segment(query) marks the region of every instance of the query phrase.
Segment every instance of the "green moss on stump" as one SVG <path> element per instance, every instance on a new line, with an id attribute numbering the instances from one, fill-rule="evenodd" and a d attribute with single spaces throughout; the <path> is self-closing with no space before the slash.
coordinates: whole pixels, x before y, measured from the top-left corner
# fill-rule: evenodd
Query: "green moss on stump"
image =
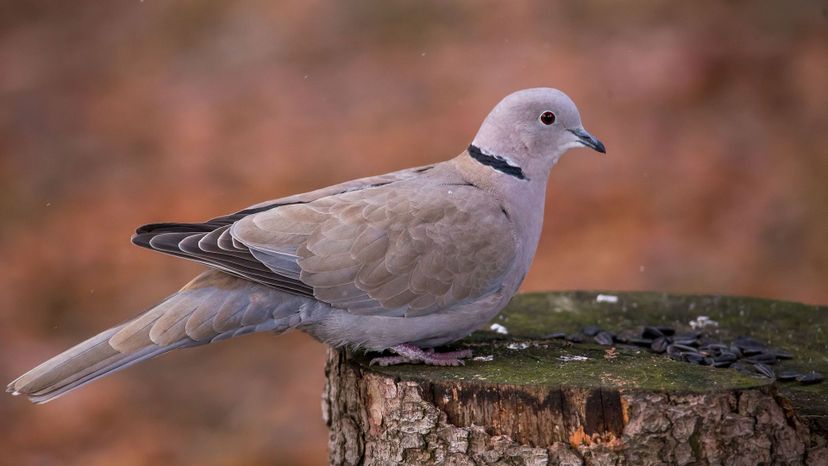
<path id="1" fill-rule="evenodd" d="M 465 345 L 474 349 L 477 356 L 494 355 L 493 361 L 470 361 L 465 366 L 441 368 L 411 365 L 373 368 L 375 372 L 405 379 L 434 381 L 461 380 L 491 384 L 534 385 L 546 385 L 554 387 L 619 388 L 698 393 L 714 390 L 759 387 L 770 383 L 767 379 L 748 376 L 735 371 L 716 370 L 674 361 L 666 357 L 652 354 L 633 348 L 619 346 L 613 358 L 607 358 L 606 348 L 595 345 L 578 344 L 573 346 L 557 342 L 540 342 L 524 341 L 533 346 L 523 349 L 508 349 L 507 342 L 494 340 L 487 343 L 480 343 Z"/>
<path id="2" fill-rule="evenodd" d="M 368 370 L 402 379 L 436 381 L 461 380 L 486 384 L 544 385 L 551 387 L 583 387 L 689 393 L 762 387 L 774 383 L 769 379 L 747 375 L 731 369 L 720 369 L 683 363 L 630 346 L 617 346 L 614 357 L 607 354 L 608 348 L 589 342 L 573 345 L 560 340 L 543 339 L 544 335 L 556 332 L 574 333 L 586 325 L 594 325 L 622 335 L 636 336 L 644 325 L 661 325 L 673 327 L 680 333 L 692 331 L 689 322 L 702 314 L 717 322 L 719 326 L 703 328 L 705 334 L 722 341 L 730 341 L 739 335 L 750 336 L 773 346 L 792 352 L 795 359 L 782 362 L 773 369 L 815 370 L 828 376 L 828 308 L 795 303 L 740 297 L 670 295 L 657 293 L 604 293 L 619 298 L 613 303 L 596 301 L 597 292 L 564 292 L 560 293 L 536 293 L 517 296 L 493 322 L 505 326 L 510 334 L 503 335 L 481 330 L 461 342 L 457 346 L 471 347 L 477 356 L 494 355 L 493 361 L 472 361 L 461 367 L 394 366 L 367 368 L 367 356 L 356 356 L 356 361 Z M 828 430 L 828 382 L 807 386 L 795 383 L 778 383 L 780 393 L 791 400 L 796 412 L 820 431 Z"/>

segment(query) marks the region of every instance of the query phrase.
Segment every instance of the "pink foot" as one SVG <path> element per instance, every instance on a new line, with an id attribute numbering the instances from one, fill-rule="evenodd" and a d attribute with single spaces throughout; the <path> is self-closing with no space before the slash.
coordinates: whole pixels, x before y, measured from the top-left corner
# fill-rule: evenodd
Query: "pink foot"
<path id="1" fill-rule="evenodd" d="M 387 366 L 401 364 L 420 364 L 440 366 L 454 366 L 465 365 L 463 360 L 472 356 L 472 350 L 464 350 L 441 353 L 437 353 L 433 349 L 423 350 L 411 344 L 404 344 L 389 348 L 399 356 L 394 356 L 378 357 L 371 360 L 369 365 L 374 365 Z"/>

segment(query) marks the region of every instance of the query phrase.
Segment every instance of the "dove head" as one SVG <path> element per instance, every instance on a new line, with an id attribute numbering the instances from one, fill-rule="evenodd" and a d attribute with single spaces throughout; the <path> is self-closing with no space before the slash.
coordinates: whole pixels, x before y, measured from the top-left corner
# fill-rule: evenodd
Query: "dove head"
<path id="1" fill-rule="evenodd" d="M 533 88 L 512 93 L 499 102 L 486 118 L 469 148 L 470 155 L 484 163 L 494 160 L 511 167 L 514 173 L 535 174 L 545 174 L 569 148 L 587 147 L 605 154 L 605 146 L 583 128 L 578 110 L 573 101 L 565 94 L 557 89 L 547 88 Z"/>

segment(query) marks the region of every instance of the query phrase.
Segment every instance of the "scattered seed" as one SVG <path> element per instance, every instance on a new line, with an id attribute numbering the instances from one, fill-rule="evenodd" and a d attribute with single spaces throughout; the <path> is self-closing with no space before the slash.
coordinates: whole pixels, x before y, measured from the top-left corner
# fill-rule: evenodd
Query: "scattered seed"
<path id="1" fill-rule="evenodd" d="M 637 346 L 642 347 L 646 347 L 648 348 L 653 344 L 654 340 L 650 339 L 640 338 L 630 338 L 627 343 Z"/>
<path id="2" fill-rule="evenodd" d="M 754 364 L 761 363 L 759 364 L 775 365 L 777 362 L 775 355 L 764 353 L 760 353 L 744 358 L 744 361 L 748 363 Z"/>
<path id="3" fill-rule="evenodd" d="M 723 344 L 719 343 L 708 343 L 710 344 L 703 345 L 700 349 L 715 351 L 719 352 L 723 352 L 729 349 L 728 345 Z"/>
<path id="4" fill-rule="evenodd" d="M 793 358 L 793 354 L 789 352 L 782 350 L 776 349 L 774 349 L 770 351 L 776 358 L 781 359 L 791 359 Z"/>
<path id="5" fill-rule="evenodd" d="M 768 378 L 772 378 L 772 379 L 776 377 L 775 373 L 772 368 L 765 364 L 760 363 L 756 363 L 752 366 L 757 372 Z"/>
<path id="6" fill-rule="evenodd" d="M 545 339 L 560 339 L 564 338 L 573 343 L 581 343 L 588 337 L 592 337 L 594 341 L 603 346 L 609 346 L 615 343 L 628 344 L 649 349 L 658 354 L 666 353 L 669 357 L 675 360 L 721 368 L 729 367 L 748 374 L 758 374 L 781 381 L 796 380 L 803 384 L 820 383 L 824 376 L 814 371 L 803 373 L 789 370 L 776 373 L 770 366 L 777 364 L 781 360 L 794 358 L 793 353 L 777 348 L 772 348 L 760 341 L 751 337 L 741 336 L 730 342 L 717 341 L 699 331 L 677 334 L 675 329 L 670 327 L 649 325 L 644 327 L 640 337 L 619 336 L 596 325 L 587 325 L 578 333 L 567 335 L 561 332 L 545 335 Z"/>
<path id="7" fill-rule="evenodd" d="M 664 337 L 657 337 L 652 343 L 650 347 L 653 352 L 660 353 L 664 353 L 669 345 L 668 340 Z"/>
<path id="8" fill-rule="evenodd" d="M 796 380 L 801 374 L 795 371 L 787 370 L 789 371 L 782 371 L 777 374 L 777 380 L 785 382 L 790 381 Z"/>
<path id="9" fill-rule="evenodd" d="M 700 344 L 699 343 L 698 339 L 693 338 L 681 337 L 674 337 L 673 339 L 673 343 L 682 345 L 687 346 L 697 346 Z"/>
<path id="10" fill-rule="evenodd" d="M 698 353 L 697 349 L 691 346 L 673 343 L 672 346 L 677 349 L 684 352 Z"/>
<path id="11" fill-rule="evenodd" d="M 742 336 L 737 338 L 734 342 L 738 347 L 744 351 L 747 349 L 754 350 L 761 350 L 766 349 L 767 345 L 755 339 L 750 337 L 746 337 Z"/>
<path id="12" fill-rule="evenodd" d="M 675 334 L 675 329 L 671 327 L 667 327 L 662 326 L 658 327 L 655 327 L 665 336 L 671 336 Z"/>
<path id="13" fill-rule="evenodd" d="M 613 344 L 614 339 L 611 333 L 605 331 L 601 331 L 594 336 L 594 340 L 599 344 L 604 346 L 608 346 Z"/>
<path id="14" fill-rule="evenodd" d="M 728 351 L 724 351 L 717 355 L 714 359 L 718 362 L 734 362 L 739 358 L 733 353 Z"/>
<path id="15" fill-rule="evenodd" d="M 799 382 L 804 385 L 813 384 L 821 382 L 823 378 L 822 374 L 812 371 L 807 373 L 799 375 L 796 379 Z"/>
<path id="16" fill-rule="evenodd" d="M 665 336 L 663 332 L 657 328 L 650 326 L 645 326 L 642 333 L 642 338 L 647 338 L 654 339 Z"/>

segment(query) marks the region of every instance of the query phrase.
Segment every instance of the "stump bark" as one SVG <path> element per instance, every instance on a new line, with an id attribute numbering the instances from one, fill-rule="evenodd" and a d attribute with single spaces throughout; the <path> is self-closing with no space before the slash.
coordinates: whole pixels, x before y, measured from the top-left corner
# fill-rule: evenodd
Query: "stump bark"
<path id="1" fill-rule="evenodd" d="M 746 334 L 794 353 L 795 358 L 784 363 L 788 368 L 828 371 L 828 308 L 755 299 L 706 296 L 675 296 L 647 293 L 611 293 L 618 301 L 597 300 L 597 294 L 580 292 L 521 295 L 494 321 L 508 329 L 508 335 L 486 331 L 478 332 L 456 345 L 473 349 L 478 359 L 456 368 L 414 366 L 368 367 L 370 355 L 330 349 L 326 369 L 327 381 L 323 397 L 323 414 L 330 429 L 329 445 L 331 465 L 443 464 L 448 465 L 512 465 L 725 464 L 729 465 L 790 464 L 828 465 L 828 384 L 807 385 L 785 384 L 732 370 L 692 365 L 629 346 L 604 347 L 590 342 L 576 344 L 548 337 L 552 332 L 573 332 L 592 323 L 612 331 L 638 332 L 643 325 L 657 324 L 690 331 L 688 323 L 703 314 L 719 324 L 703 330 L 723 340 Z"/>

